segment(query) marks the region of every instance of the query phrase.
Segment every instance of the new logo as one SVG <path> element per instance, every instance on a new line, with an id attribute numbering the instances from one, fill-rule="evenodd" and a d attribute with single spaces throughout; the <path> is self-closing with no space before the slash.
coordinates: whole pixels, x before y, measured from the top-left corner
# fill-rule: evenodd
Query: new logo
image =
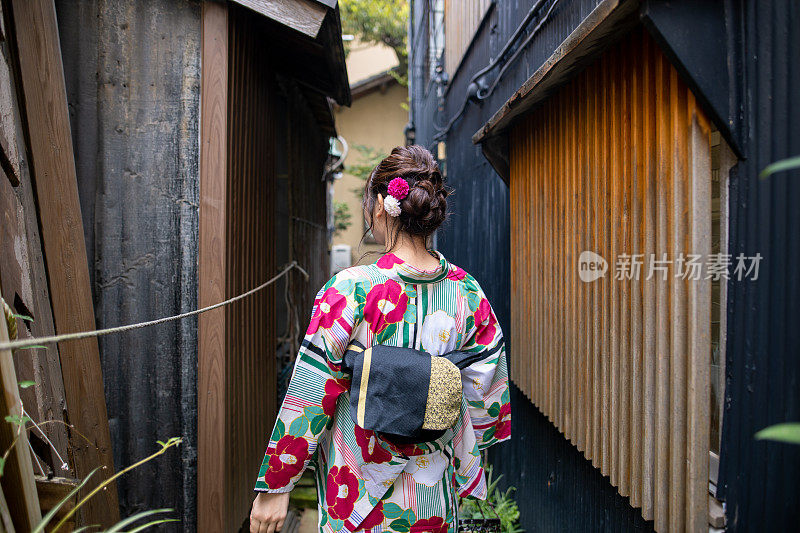
<path id="1" fill-rule="evenodd" d="M 608 265 L 605 259 L 601 256 L 591 251 L 582 251 L 579 257 L 578 262 L 579 277 L 584 282 L 591 282 L 603 277 L 608 269 Z"/>

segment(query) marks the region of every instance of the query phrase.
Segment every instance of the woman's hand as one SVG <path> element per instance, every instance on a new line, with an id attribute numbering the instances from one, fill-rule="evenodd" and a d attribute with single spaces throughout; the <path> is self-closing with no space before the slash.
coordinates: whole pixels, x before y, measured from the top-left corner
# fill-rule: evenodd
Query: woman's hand
<path id="1" fill-rule="evenodd" d="M 280 532 L 287 514 L 289 499 L 289 493 L 274 493 L 260 492 L 254 500 L 250 516 L 250 533 L 271 533 Z"/>

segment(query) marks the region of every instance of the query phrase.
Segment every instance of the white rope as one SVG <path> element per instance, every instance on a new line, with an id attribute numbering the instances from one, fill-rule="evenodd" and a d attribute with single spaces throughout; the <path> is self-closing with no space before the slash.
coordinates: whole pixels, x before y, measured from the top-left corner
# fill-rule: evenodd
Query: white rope
<path id="1" fill-rule="evenodd" d="M 74 340 L 123 332 L 147 327 L 185 318 L 209 311 L 230 304 L 247 297 L 265 288 L 279 279 L 295 267 L 308 279 L 309 275 L 296 261 L 292 261 L 277 275 L 260 285 L 244 293 L 213 305 L 177 315 L 161 318 L 155 320 L 116 327 L 89 331 L 35 338 L 31 338 L 5 342 L 0 342 L 0 350 L 10 350 L 45 344 L 51 344 L 68 340 Z"/>

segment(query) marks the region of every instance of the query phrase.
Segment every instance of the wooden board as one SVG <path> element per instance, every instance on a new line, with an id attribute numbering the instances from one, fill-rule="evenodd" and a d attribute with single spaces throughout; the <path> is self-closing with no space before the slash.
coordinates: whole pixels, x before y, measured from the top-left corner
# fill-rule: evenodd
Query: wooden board
<path id="1" fill-rule="evenodd" d="M 324 6 L 312 0 L 232 0 L 261 14 L 279 22 L 312 38 L 316 38 L 328 9 Z"/>
<path id="2" fill-rule="evenodd" d="M 2 220 L 0 231 L 0 274 L 3 294 L 7 295 L 6 301 L 15 313 L 30 316 L 33 320 L 20 323 L 17 332 L 19 338 L 54 335 L 54 326 L 33 190 L 28 167 L 18 154 L 26 152 L 15 85 L 10 66 L 11 53 L 8 41 L 0 43 L 0 133 L 8 142 L 7 151 L 16 175 L 15 179 L 0 179 L 0 216 Z M 28 413 L 36 422 L 57 421 L 41 427 L 53 445 L 44 459 L 56 470 L 56 475 L 67 475 L 60 467 L 63 458 L 68 458 L 67 433 L 63 421 L 65 416 L 63 383 L 57 346 L 51 345 L 46 347 L 20 351 L 15 360 L 18 380 L 35 380 L 35 386 L 20 390 L 21 397 Z M 3 172 L 9 178 L 9 170 L 3 166 Z"/>
<path id="3" fill-rule="evenodd" d="M 76 177 L 54 1 L 50 0 L 12 0 L 14 28 L 25 114 L 28 130 L 29 148 L 48 274 L 56 332 L 63 333 L 95 329 L 95 323 L 87 259 L 77 189 Z M 82 477 L 96 467 L 106 467 L 96 478 L 95 483 L 114 470 L 97 340 L 93 338 L 63 343 L 59 346 L 69 422 L 95 445 L 90 445 L 81 439 L 73 439 L 73 454 L 77 476 Z M 116 487 L 112 485 L 92 499 L 81 511 L 81 523 L 95 523 L 107 526 L 117 521 L 119 516 Z"/>
<path id="4" fill-rule="evenodd" d="M 227 112 L 228 90 L 228 9 L 227 4 L 207 1 L 203 3 L 202 22 L 201 125 L 199 252 L 199 303 L 201 307 L 222 301 L 225 297 L 225 256 L 227 247 L 226 230 Z M 226 477 L 224 457 L 226 453 L 224 434 L 228 430 L 224 409 L 226 375 L 225 356 L 225 309 L 219 309 L 200 315 L 198 322 L 198 476 L 197 491 L 198 527 L 204 532 L 225 532 L 224 481 Z"/>
<path id="5" fill-rule="evenodd" d="M 66 499 L 69 494 L 78 484 L 78 480 L 60 477 L 56 477 L 48 479 L 36 476 L 35 481 L 41 510 L 42 514 L 46 514 Z M 50 525 L 54 525 L 63 517 L 74 508 L 77 502 L 77 494 L 64 502 L 56 513 L 54 518 Z M 64 524 L 68 532 L 75 528 L 74 516 Z"/>

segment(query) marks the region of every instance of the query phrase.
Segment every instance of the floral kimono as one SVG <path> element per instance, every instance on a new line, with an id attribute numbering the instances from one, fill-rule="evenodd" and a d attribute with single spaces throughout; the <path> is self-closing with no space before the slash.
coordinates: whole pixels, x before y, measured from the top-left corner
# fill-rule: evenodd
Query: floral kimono
<path id="1" fill-rule="evenodd" d="M 486 483 L 479 451 L 510 437 L 510 410 L 505 351 L 501 330 L 487 299 L 475 279 L 460 268 L 448 263 L 440 254 L 440 268 L 427 272 L 409 266 L 392 254 L 382 256 L 375 264 L 353 267 L 340 272 L 325 285 L 316 298 L 310 325 L 303 341 L 286 394 L 261 467 L 255 489 L 268 492 L 289 492 L 308 465 L 316 470 L 320 531 L 342 533 L 361 531 L 430 532 L 440 533 L 455 532 L 457 521 L 457 495 L 486 499 Z M 384 345 L 414 348 L 438 356 L 457 349 L 481 354 L 480 359 L 461 371 L 463 394 L 461 413 L 455 426 L 435 441 L 401 446 L 354 424 L 349 411 L 350 376 L 341 371 L 342 357 L 352 339 L 360 341 L 364 346 Z"/>

